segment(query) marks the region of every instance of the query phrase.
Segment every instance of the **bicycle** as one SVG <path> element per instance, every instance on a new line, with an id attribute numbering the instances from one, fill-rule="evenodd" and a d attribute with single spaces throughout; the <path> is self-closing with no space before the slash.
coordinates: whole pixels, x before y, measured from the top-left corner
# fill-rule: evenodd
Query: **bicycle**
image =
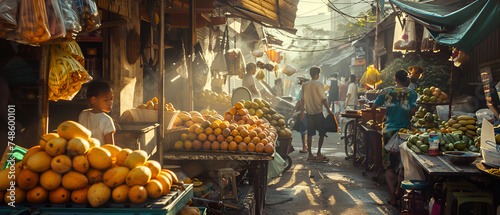
<path id="1" fill-rule="evenodd" d="M 356 137 L 357 147 L 356 149 L 357 155 L 364 156 L 365 156 L 366 147 L 364 139 L 364 134 L 361 130 L 361 126 L 359 124 L 355 125 L 355 120 L 351 120 L 346 123 L 346 124 L 343 138 L 345 142 L 344 147 L 345 149 L 346 159 L 348 159 L 354 156 L 354 131 L 356 125 L 358 130 Z"/>

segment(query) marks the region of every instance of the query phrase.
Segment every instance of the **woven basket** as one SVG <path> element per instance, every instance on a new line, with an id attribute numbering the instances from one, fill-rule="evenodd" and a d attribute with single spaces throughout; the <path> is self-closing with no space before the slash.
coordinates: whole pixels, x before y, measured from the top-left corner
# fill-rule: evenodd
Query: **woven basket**
<path id="1" fill-rule="evenodd" d="M 164 146 L 164 151 L 166 151 L 174 147 L 175 142 L 179 140 L 182 134 L 186 133 L 185 134 L 189 133 L 188 128 L 174 128 L 165 131 L 165 137 L 163 142 Z"/>
<path id="2" fill-rule="evenodd" d="M 133 120 L 133 122 L 158 122 L 158 112 L 157 110 L 137 109 L 131 109 L 129 110 Z M 173 125 L 175 117 L 179 114 L 179 111 L 165 111 L 164 114 L 164 118 L 165 128 L 167 129 L 171 129 Z"/>

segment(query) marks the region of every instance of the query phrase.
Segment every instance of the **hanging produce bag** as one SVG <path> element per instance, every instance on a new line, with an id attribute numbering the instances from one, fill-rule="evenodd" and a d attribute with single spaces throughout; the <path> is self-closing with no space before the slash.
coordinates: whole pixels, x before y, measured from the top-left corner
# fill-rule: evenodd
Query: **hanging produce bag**
<path id="1" fill-rule="evenodd" d="M 416 46 L 417 44 L 416 39 L 415 24 L 414 20 L 410 17 L 407 17 L 406 20 L 405 26 L 404 26 L 402 35 L 397 42 L 395 42 L 394 46 L 394 50 L 397 50 L 407 52 L 412 52 L 416 51 Z"/>
<path id="2" fill-rule="evenodd" d="M 230 49 L 226 54 L 226 60 L 228 72 L 228 75 L 241 75 L 245 73 L 245 65 L 246 67 L 245 61 L 240 49 Z"/>
<path id="3" fill-rule="evenodd" d="M 428 29 L 424 27 L 424 30 L 422 38 L 421 47 L 421 51 L 432 51 L 433 49 L 434 43 L 429 31 L 428 30 Z"/>
<path id="4" fill-rule="evenodd" d="M 382 83 L 382 80 L 380 75 L 377 69 L 372 65 L 368 67 L 367 66 L 367 70 L 363 75 L 360 80 L 360 84 L 361 83 L 366 86 L 367 85 L 373 88 L 376 84 L 378 84 Z"/>
<path id="5" fill-rule="evenodd" d="M 63 19 L 63 23 L 66 31 L 65 38 L 70 40 L 74 40 L 76 37 L 77 33 L 79 33 L 82 29 L 81 24 L 80 26 L 79 18 L 76 12 L 73 8 L 73 1 L 71 0 L 58 0 L 58 2 L 60 6 L 61 12 Z"/>
<path id="6" fill-rule="evenodd" d="M 280 52 L 276 51 L 272 49 L 268 49 L 266 52 L 266 53 L 271 61 L 275 63 L 280 63 Z"/>
<path id="7" fill-rule="evenodd" d="M 97 6 L 94 0 L 74 0 L 74 7 L 78 15 L 79 15 L 82 27 L 82 30 L 86 32 L 90 32 L 95 30 L 99 28 L 101 25 L 101 21 L 99 15 Z"/>
<path id="8" fill-rule="evenodd" d="M 47 13 L 48 19 L 48 23 L 49 31 L 51 35 L 51 38 L 55 38 L 64 37 L 66 33 L 65 27 L 63 21 L 63 17 L 61 12 L 61 8 L 58 2 L 58 0 L 46 0 L 45 2 Z"/>
<path id="9" fill-rule="evenodd" d="M 259 40 L 255 45 L 255 47 L 253 51 L 252 50 L 252 55 L 257 58 L 262 57 L 264 54 L 264 42 L 261 40 Z"/>
<path id="10" fill-rule="evenodd" d="M 22 38 L 29 43 L 39 43 L 44 42 L 50 39 L 50 33 L 48 27 L 48 21 L 46 9 L 44 0 L 21 0 L 21 5 L 19 13 L 19 28 L 18 30 Z"/>
<path id="11" fill-rule="evenodd" d="M 284 68 L 283 66 L 282 73 L 283 73 L 288 76 L 290 77 L 291 76 L 295 74 L 296 72 L 296 68 L 295 68 L 292 66 L 288 64 L 287 65 L 286 64 Z"/>
<path id="12" fill-rule="evenodd" d="M 262 69 L 259 69 L 259 71 L 256 76 L 255 75 L 256 80 L 261 81 L 263 81 L 266 76 L 265 75 Z"/>
<path id="13" fill-rule="evenodd" d="M 225 56 L 229 48 L 228 33 L 227 27 L 226 25 L 226 30 L 224 31 L 222 40 L 220 43 L 220 49 L 218 49 L 218 52 L 215 57 L 211 64 L 210 69 L 212 71 L 212 75 L 217 73 L 223 75 L 227 74 L 228 70 L 228 68 Z"/>
<path id="14" fill-rule="evenodd" d="M 193 61 L 193 72 L 194 82 L 195 88 L 200 89 L 200 90 L 204 88 L 207 83 L 209 72 L 210 71 L 205 59 L 203 55 L 202 49 L 200 43 L 195 44 L 195 58 Z"/>
<path id="15" fill-rule="evenodd" d="M 69 54 L 83 66 L 85 66 L 85 59 L 80 47 L 76 41 L 71 41 L 71 42 L 60 45 L 59 49 L 60 48 L 63 51 Z"/>
<path id="16" fill-rule="evenodd" d="M 17 27 L 17 17 L 19 6 L 19 1 L 15 0 L 0 0 L 0 36 L 1 38 L 5 38 L 9 32 L 15 31 Z"/>
<path id="17" fill-rule="evenodd" d="M 49 99 L 54 101 L 63 100 L 72 100 L 81 88 L 81 85 L 91 80 L 92 79 L 83 66 L 68 53 L 56 46 L 50 46 L 50 65 L 48 85 L 49 85 Z"/>

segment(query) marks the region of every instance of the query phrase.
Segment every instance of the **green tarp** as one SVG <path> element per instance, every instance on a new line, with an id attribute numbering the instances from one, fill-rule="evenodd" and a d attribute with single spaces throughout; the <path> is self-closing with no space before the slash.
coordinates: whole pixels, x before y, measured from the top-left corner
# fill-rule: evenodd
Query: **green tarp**
<path id="1" fill-rule="evenodd" d="M 399 0 L 391 0 L 395 5 L 405 12 L 416 18 L 433 25 L 437 25 L 444 29 L 442 32 L 435 31 L 428 29 L 431 33 L 432 37 L 439 43 L 455 47 L 462 51 L 469 52 L 478 44 L 500 25 L 500 3 L 496 0 L 477 0 L 462 8 L 421 3 Z"/>

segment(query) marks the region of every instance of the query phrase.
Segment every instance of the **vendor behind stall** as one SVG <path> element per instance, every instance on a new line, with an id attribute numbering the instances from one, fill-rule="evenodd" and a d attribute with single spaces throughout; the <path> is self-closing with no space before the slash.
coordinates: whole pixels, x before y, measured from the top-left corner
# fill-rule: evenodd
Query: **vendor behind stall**
<path id="1" fill-rule="evenodd" d="M 418 87 L 417 83 L 418 79 L 420 79 L 423 73 L 423 68 L 418 66 L 412 66 L 408 68 L 408 70 L 410 74 L 409 84 L 409 88 L 413 90 L 416 90 Z"/>
<path id="2" fill-rule="evenodd" d="M 371 110 L 372 110 L 373 121 L 376 122 L 376 107 L 386 106 L 386 111 L 385 116 L 387 117 L 387 121 L 385 122 L 383 134 L 384 144 L 387 144 L 388 140 L 402 128 L 409 128 L 411 116 L 416 112 L 416 106 L 417 94 L 411 89 L 407 88 L 408 76 L 407 72 L 403 70 L 398 70 L 395 75 L 396 86 L 385 88 L 377 98 Z M 400 164 L 400 160 L 399 153 L 390 153 L 382 147 L 383 153 L 383 165 L 386 170 L 386 181 L 390 196 L 389 204 L 396 205 L 395 192 L 393 184 L 394 184 L 394 171 Z"/>

